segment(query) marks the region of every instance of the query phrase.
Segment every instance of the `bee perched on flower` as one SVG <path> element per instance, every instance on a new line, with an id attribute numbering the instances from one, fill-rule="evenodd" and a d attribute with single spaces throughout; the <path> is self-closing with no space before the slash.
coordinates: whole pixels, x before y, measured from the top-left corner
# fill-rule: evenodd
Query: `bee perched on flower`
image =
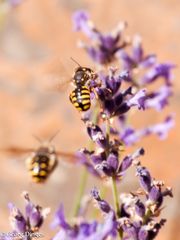
<path id="1" fill-rule="evenodd" d="M 156 184 L 148 170 L 142 166 L 139 159 L 145 152 L 143 148 L 139 148 L 132 153 L 125 153 L 119 150 L 123 144 L 125 149 L 128 152 L 128 146 L 133 145 L 142 139 L 141 138 L 155 133 L 160 139 L 164 139 L 168 134 L 169 130 L 174 126 L 174 119 L 172 114 L 168 115 L 163 122 L 154 124 L 147 126 L 142 126 L 142 129 L 136 129 L 132 126 L 130 115 L 133 109 L 134 114 L 140 110 L 145 114 L 148 109 L 154 109 L 159 112 L 161 111 L 168 105 L 170 96 L 172 96 L 172 69 L 176 66 L 170 62 L 163 63 L 159 63 L 156 54 L 145 54 L 140 36 L 133 37 L 131 41 L 127 41 L 128 37 L 124 36 L 124 29 L 126 25 L 121 23 L 114 32 L 107 34 L 103 34 L 98 30 L 90 19 L 89 14 L 84 11 L 77 11 L 73 16 L 74 30 L 83 32 L 88 39 L 88 43 L 81 42 L 81 47 L 83 47 L 93 61 L 97 63 L 97 78 L 102 83 L 95 87 L 96 96 L 94 107 L 82 118 L 91 141 L 90 148 L 86 147 L 79 150 L 77 154 L 79 161 L 90 173 L 99 178 L 105 178 L 111 180 L 114 204 L 114 207 L 101 197 L 97 189 L 92 189 L 92 197 L 98 204 L 100 211 L 107 215 L 112 211 L 114 215 L 114 227 L 116 234 L 120 239 L 127 240 L 133 239 L 146 240 L 154 239 L 165 222 L 163 218 L 159 221 L 155 218 L 161 215 L 163 201 L 165 196 L 173 196 L 170 188 L 163 189 L 164 184 Z M 125 177 L 127 171 L 134 166 L 142 190 L 132 193 L 118 193 L 118 186 Z M 162 86 L 158 89 L 152 90 L 153 88 L 148 86 L 160 80 L 158 79 L 163 79 Z M 81 193 L 78 204 L 75 210 L 75 216 L 80 215 L 82 191 L 85 189 L 81 189 Z M 116 239 L 112 235 L 109 239 Z M 87 178 L 82 178 L 82 183 L 83 181 Z"/>
<path id="2" fill-rule="evenodd" d="M 73 84 L 75 85 L 75 89 L 70 93 L 69 98 L 72 104 L 80 111 L 87 111 L 90 109 L 91 105 L 91 97 L 90 95 L 92 91 L 92 83 L 97 77 L 97 76 L 93 70 L 87 67 L 83 67 L 73 59 L 71 60 L 75 61 L 78 65 L 78 68 L 75 69 L 75 72 L 73 78 Z"/>
<path id="3" fill-rule="evenodd" d="M 75 70 L 72 80 L 75 88 L 69 96 L 71 102 L 77 110 L 84 113 L 80 116 L 89 138 L 89 144 L 86 144 L 75 153 L 76 162 L 83 166 L 80 184 L 77 190 L 77 198 L 74 205 L 72 219 L 67 222 L 62 204 L 55 215 L 52 227 L 60 227 L 51 240 L 116 240 L 152 240 L 156 238 L 167 220 L 161 216 L 166 197 L 173 197 L 171 187 L 166 187 L 163 181 L 155 180 L 149 169 L 142 164 L 141 158 L 145 153 L 145 149 L 141 146 L 129 151 L 129 146 L 135 145 L 144 137 L 154 134 L 161 139 L 165 139 L 174 124 L 173 114 L 168 114 L 163 122 L 148 125 L 144 123 L 137 128 L 133 123 L 132 113 L 137 115 L 139 120 L 150 108 L 159 114 L 168 104 L 173 93 L 172 89 L 173 69 L 175 65 L 169 62 L 159 63 L 156 54 L 145 54 L 141 39 L 137 34 L 130 42 L 123 32 L 127 24 L 122 23 L 112 32 L 105 34 L 98 30 L 90 19 L 89 14 L 83 10 L 73 13 L 73 19 L 74 29 L 85 34 L 89 42 L 80 44 L 96 65 L 94 72 L 91 68 L 81 66 L 78 62 L 72 59 L 78 66 Z M 25 194 L 26 206 L 26 216 L 13 205 L 10 205 L 10 219 L 13 231 L 20 232 L 28 231 L 33 232 L 38 231 L 44 221 L 43 209 L 31 203 L 28 194 Z M 56 164 L 56 153 L 53 149 L 43 146 L 36 151 L 30 161 L 30 172 L 36 181 L 43 181 Z M 121 183 L 127 181 L 130 168 L 134 172 L 134 176 L 139 187 L 127 192 L 121 192 Z M 100 189 L 93 187 L 90 193 L 85 195 L 86 187 L 89 173 L 98 178 Z M 161 79 L 162 86 L 153 89 L 152 85 Z M 44 171 L 45 164 L 52 167 L 49 171 Z M 91 211 L 92 203 L 95 203 L 96 211 Z M 107 196 L 110 185 L 112 198 Z M 92 220 L 87 220 L 89 214 Z"/>

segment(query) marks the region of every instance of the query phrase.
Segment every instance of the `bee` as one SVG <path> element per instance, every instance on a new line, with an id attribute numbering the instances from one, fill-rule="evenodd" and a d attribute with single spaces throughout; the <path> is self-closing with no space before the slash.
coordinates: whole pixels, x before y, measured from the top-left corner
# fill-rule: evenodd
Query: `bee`
<path id="1" fill-rule="evenodd" d="M 38 183 L 42 183 L 46 180 L 56 167 L 58 163 L 58 159 L 57 154 L 54 147 L 48 143 L 45 142 L 41 144 L 41 145 L 37 150 L 32 152 L 32 153 L 26 160 L 26 165 L 33 182 Z"/>
<path id="2" fill-rule="evenodd" d="M 35 135 L 35 137 L 40 143 L 40 145 L 36 150 L 32 149 L 24 149 L 16 147 L 10 147 L 2 150 L 8 152 L 15 154 L 19 154 L 23 153 L 32 152 L 26 160 L 26 166 L 29 173 L 33 182 L 38 183 L 44 183 L 57 166 L 58 164 L 58 156 L 64 157 L 64 158 L 68 159 L 68 161 L 72 163 L 75 162 L 75 155 L 73 154 L 60 151 L 56 151 L 54 145 L 50 144 L 52 140 L 57 134 L 57 133 L 47 141 L 43 141 L 37 137 Z"/>
<path id="3" fill-rule="evenodd" d="M 75 107 L 75 108 L 81 112 L 84 111 L 82 112 L 89 110 L 91 106 L 91 99 L 90 94 L 92 90 L 91 89 L 89 85 L 90 81 L 94 80 L 97 76 L 93 70 L 87 67 L 83 67 L 77 62 L 72 58 L 71 58 L 78 66 L 75 70 L 75 72 L 72 80 L 75 87 L 75 89 L 70 93 L 69 98 L 71 102 Z"/>

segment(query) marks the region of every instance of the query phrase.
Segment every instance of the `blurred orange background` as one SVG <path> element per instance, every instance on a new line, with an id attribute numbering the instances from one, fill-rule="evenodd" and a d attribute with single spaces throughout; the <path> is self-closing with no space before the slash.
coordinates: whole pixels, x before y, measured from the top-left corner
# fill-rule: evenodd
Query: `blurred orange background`
<path id="1" fill-rule="evenodd" d="M 146 52 L 157 53 L 160 61 L 171 61 L 178 65 L 180 61 L 180 5 L 179 0 L 116 0 L 112 1 L 104 0 L 89 0 L 85 1 L 79 0 L 25 0 L 17 7 L 10 10 L 5 14 L 5 18 L 1 20 L 0 47 L 0 147 L 6 147 L 13 145 L 28 147 L 37 147 L 39 143 L 31 136 L 34 134 L 42 138 L 47 139 L 60 128 L 60 133 L 54 141 L 56 148 L 66 151 L 75 151 L 83 146 L 87 138 L 84 127 L 79 115 L 70 103 L 68 97 L 70 88 L 59 92 L 51 91 L 51 87 L 56 85 L 60 81 L 65 79 L 65 72 L 71 76 L 74 66 L 69 57 L 73 57 L 83 64 L 92 67 L 94 66 L 83 50 L 76 47 L 77 41 L 82 36 L 72 31 L 71 17 L 74 10 L 83 8 L 89 11 L 93 20 L 99 28 L 105 31 L 111 30 L 120 20 L 126 20 L 129 26 L 127 32 L 130 35 L 138 33 L 142 36 Z M 78 180 L 81 169 L 80 167 L 60 164 L 45 185 L 37 185 L 30 183 L 24 164 L 25 155 L 14 157 L 1 154 L 0 191 L 0 232 L 6 232 L 10 231 L 8 219 L 9 213 L 6 204 L 11 201 L 23 209 L 23 201 L 20 196 L 23 190 L 27 190 L 34 202 L 38 203 L 42 206 L 51 206 L 53 213 L 62 201 L 68 214 L 78 187 Z M 179 174 L 180 165 L 178 159 L 180 147 L 179 143 L 180 119 L 180 73 L 178 68 L 175 69 L 174 95 L 171 99 L 171 105 L 161 114 L 152 111 L 140 120 L 136 117 L 135 122 L 146 124 L 162 121 L 167 113 L 176 112 L 176 127 L 170 132 L 168 140 L 162 141 L 153 136 L 138 144 L 146 149 L 146 154 L 142 161 L 148 167 L 155 178 L 164 180 L 166 184 L 173 187 L 174 199 L 166 199 L 163 217 L 168 218 L 168 222 L 162 230 L 157 239 L 162 240 L 180 239 L 180 228 L 179 224 L 180 214 L 179 201 L 180 203 Z M 50 236 L 47 229 L 52 218 L 51 214 L 42 230 L 46 240 Z M 122 189 L 130 189 L 134 184 L 135 177 L 131 177 Z M 93 185 L 99 183 L 89 178 L 87 193 Z"/>

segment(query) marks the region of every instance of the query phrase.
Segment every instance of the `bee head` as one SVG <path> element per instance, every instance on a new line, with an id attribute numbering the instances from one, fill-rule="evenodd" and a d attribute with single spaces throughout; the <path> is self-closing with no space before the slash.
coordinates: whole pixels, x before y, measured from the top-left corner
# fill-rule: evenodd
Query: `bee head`
<path id="1" fill-rule="evenodd" d="M 38 153 L 41 154 L 51 154 L 55 152 L 55 147 L 52 145 L 48 143 L 50 142 L 43 142 L 39 147 L 37 150 Z"/>
<path id="2" fill-rule="evenodd" d="M 83 67 L 78 67 L 75 71 L 75 73 L 73 77 L 73 81 L 75 85 L 79 86 L 80 84 L 80 86 L 85 85 L 88 81 L 93 79 L 95 78 L 95 74 L 93 70 L 89 68 Z"/>

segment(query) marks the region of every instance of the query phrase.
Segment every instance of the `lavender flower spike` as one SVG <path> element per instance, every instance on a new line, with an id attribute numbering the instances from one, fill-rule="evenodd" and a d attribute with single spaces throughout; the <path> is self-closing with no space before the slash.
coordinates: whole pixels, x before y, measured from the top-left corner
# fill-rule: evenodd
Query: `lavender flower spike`
<path id="1" fill-rule="evenodd" d="M 145 109 L 144 102 L 146 94 L 146 90 L 144 89 L 139 90 L 132 98 L 131 98 L 127 101 L 127 105 L 130 107 L 134 106 L 138 106 L 139 109 L 143 109 L 143 110 Z"/>

